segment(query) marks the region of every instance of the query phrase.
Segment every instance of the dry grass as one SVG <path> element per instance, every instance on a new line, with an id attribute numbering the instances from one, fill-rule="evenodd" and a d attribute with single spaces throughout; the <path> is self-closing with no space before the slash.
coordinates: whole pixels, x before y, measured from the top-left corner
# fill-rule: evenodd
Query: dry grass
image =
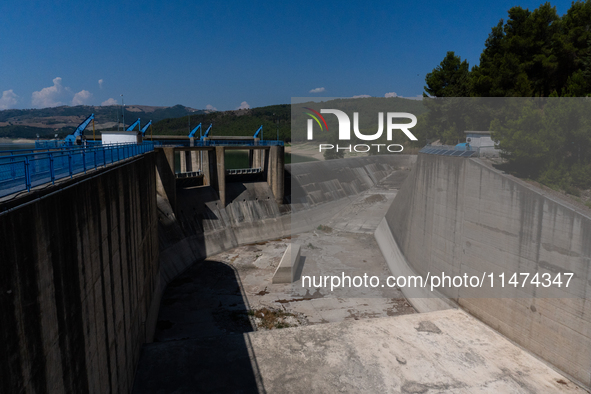
<path id="1" fill-rule="evenodd" d="M 368 204 L 382 202 L 386 201 L 386 199 L 384 195 L 380 194 L 376 194 L 369 196 L 364 199 L 364 203 L 370 203 Z"/>
<path id="2" fill-rule="evenodd" d="M 286 321 L 288 317 L 294 317 L 294 315 L 290 313 L 279 310 L 273 310 L 265 307 L 257 310 L 253 310 L 249 311 L 249 315 L 256 317 L 257 326 L 268 330 L 284 328 L 293 326 Z"/>

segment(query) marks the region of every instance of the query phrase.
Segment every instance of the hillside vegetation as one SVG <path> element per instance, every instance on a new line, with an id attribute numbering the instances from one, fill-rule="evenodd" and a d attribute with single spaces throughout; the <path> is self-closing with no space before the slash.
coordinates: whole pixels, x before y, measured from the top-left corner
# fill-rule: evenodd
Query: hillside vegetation
<path id="1" fill-rule="evenodd" d="M 289 141 L 291 129 L 290 120 L 290 105 L 282 104 L 243 110 L 219 112 L 213 112 L 206 114 L 194 114 L 180 117 L 161 120 L 153 125 L 153 133 L 159 135 L 188 135 L 191 130 L 201 122 L 203 134 L 212 123 L 210 135 L 237 136 L 253 136 L 258 128 L 263 124 L 263 134 L 265 139 L 277 139 L 277 130 L 279 130 L 279 140 Z M 199 131 L 196 136 L 199 137 Z"/>
<path id="2" fill-rule="evenodd" d="M 0 111 L 0 137 L 15 138 L 34 138 L 38 133 L 42 138 L 58 134 L 61 138 L 72 132 L 85 119 L 94 112 L 95 118 L 95 128 L 106 130 L 118 129 L 118 122 L 122 122 L 121 106 L 61 106 L 52 108 L 32 109 L 12 109 Z M 171 107 L 157 107 L 134 105 L 126 105 L 125 110 L 125 121 L 127 127 L 138 119 L 142 118 L 142 125 L 151 120 L 155 122 L 168 118 L 182 117 L 191 114 L 198 114 L 206 112 L 179 105 Z"/>

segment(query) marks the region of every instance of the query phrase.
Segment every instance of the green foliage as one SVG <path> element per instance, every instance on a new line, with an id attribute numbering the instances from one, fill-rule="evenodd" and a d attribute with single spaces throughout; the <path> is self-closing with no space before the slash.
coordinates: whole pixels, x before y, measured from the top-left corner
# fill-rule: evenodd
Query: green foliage
<path id="1" fill-rule="evenodd" d="M 285 141 L 289 141 L 291 136 L 290 134 L 291 110 L 289 105 L 283 104 L 244 110 L 195 114 L 190 116 L 191 129 L 202 122 L 203 133 L 209 126 L 209 124 L 213 124 L 210 135 L 239 136 L 253 136 L 261 124 L 263 126 L 263 138 L 269 140 L 275 140 L 279 131 L 279 139 Z M 179 118 L 173 118 L 165 119 L 154 124 L 153 129 L 154 134 L 165 135 L 188 135 L 190 131 L 189 126 L 189 116 L 184 116 Z"/>
<path id="2" fill-rule="evenodd" d="M 461 61 L 461 58 L 450 51 L 439 65 L 432 72 L 427 74 L 425 79 L 427 86 L 423 87 L 430 96 L 439 97 L 465 97 L 469 96 L 470 92 L 469 65 L 466 60 Z"/>
<path id="3" fill-rule="evenodd" d="M 560 91 L 561 87 L 556 79 L 558 68 L 558 59 L 555 46 L 555 37 L 559 32 L 559 18 L 555 8 L 546 3 L 531 12 L 520 7 L 513 7 L 508 12 L 509 18 L 503 26 L 502 20 L 494 27 L 485 44 L 485 48 L 480 59 L 480 65 L 472 69 L 472 95 L 488 97 L 521 97 L 536 96 L 547 97 L 555 90 Z"/>
<path id="4" fill-rule="evenodd" d="M 50 128 L 44 128 L 27 126 L 15 125 L 10 125 L 8 126 L 0 127 L 0 138 L 16 138 L 35 139 L 38 134 L 42 138 L 52 138 L 56 133 L 62 138 L 69 134 L 76 129 L 72 127 L 68 128 L 64 128 L 57 130 Z"/>
<path id="5" fill-rule="evenodd" d="M 507 108 L 504 118 L 500 117 L 490 125 L 494 130 L 493 139 L 499 140 L 499 146 L 502 150 L 502 155 L 507 161 L 509 169 L 518 175 L 538 180 L 547 186 L 563 190 L 572 195 L 578 195 L 578 189 L 591 189 L 591 140 L 591 102 L 587 100 L 562 98 L 541 101 L 529 100 L 523 105 L 517 108 Z"/>
<path id="6" fill-rule="evenodd" d="M 531 178 L 536 178 L 543 167 L 544 162 L 548 153 L 549 145 L 544 137 L 542 116 L 539 109 L 529 100 L 521 110 L 520 116 L 515 119 L 508 119 L 503 125 L 498 119 L 492 122 L 491 127 L 494 131 L 492 138 L 499 141 L 499 148 L 503 151 L 502 155 L 511 163 L 513 168 L 519 169 L 521 175 Z"/>
<path id="7" fill-rule="evenodd" d="M 491 30 L 478 64 L 468 71 L 468 65 L 452 52 L 448 52 L 442 62 L 432 72 L 427 74 L 425 91 L 434 97 L 548 97 L 554 93 L 560 96 L 582 97 L 591 94 L 591 10 L 591 0 L 573 2 L 566 14 L 560 18 L 557 14 L 556 9 L 547 2 L 531 12 L 518 6 L 510 9 L 506 22 L 501 19 Z"/>

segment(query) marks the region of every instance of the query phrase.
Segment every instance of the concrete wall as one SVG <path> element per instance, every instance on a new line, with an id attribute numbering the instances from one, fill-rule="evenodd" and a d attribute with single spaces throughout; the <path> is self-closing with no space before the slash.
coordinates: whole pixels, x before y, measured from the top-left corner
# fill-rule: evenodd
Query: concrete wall
<path id="1" fill-rule="evenodd" d="M 141 345 L 146 340 L 146 321 L 150 304 L 159 279 L 155 174 L 154 154 L 147 154 L 139 158 L 73 180 L 59 191 L 49 194 L 54 189 L 30 195 L 34 197 L 28 203 L 0 213 L 0 357 L 0 393 L 126 393 L 130 391 Z"/>
<path id="2" fill-rule="evenodd" d="M 422 275 L 444 272 L 450 275 L 475 274 L 494 271 L 504 272 L 509 276 L 516 272 L 548 272 L 554 275 L 559 272 L 575 272 L 571 288 L 554 292 L 553 298 L 539 298 L 534 291 L 526 294 L 508 290 L 493 298 L 467 297 L 463 291 L 447 292 L 447 296 L 455 300 L 460 306 L 492 327 L 577 380 L 587 387 L 591 386 L 591 287 L 591 218 L 588 213 L 578 211 L 564 202 L 555 200 L 543 194 L 537 189 L 488 167 L 476 159 L 465 159 L 421 154 L 409 177 L 397 195 L 386 216 L 387 226 L 381 226 L 381 232 L 388 228 L 396 245 L 391 250 L 399 248 L 411 269 Z M 391 266 L 400 266 L 394 251 L 385 256 Z M 375 234 L 385 242 L 385 234 Z"/>

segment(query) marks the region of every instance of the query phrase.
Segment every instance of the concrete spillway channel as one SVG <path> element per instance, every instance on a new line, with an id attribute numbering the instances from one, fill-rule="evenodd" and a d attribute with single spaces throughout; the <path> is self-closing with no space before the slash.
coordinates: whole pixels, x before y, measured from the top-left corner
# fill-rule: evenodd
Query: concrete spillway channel
<path id="1" fill-rule="evenodd" d="M 591 387 L 591 212 L 497 170 L 479 160 L 427 155 L 389 155 L 287 165 L 284 179 L 227 175 L 224 184 L 224 203 L 213 186 L 197 186 L 188 178 L 177 184 L 167 156 L 158 150 L 0 202 L 0 393 L 59 393 L 282 392 L 421 393 L 448 392 L 539 393 L 584 392 Z M 443 272 L 457 276 L 493 277 L 527 274 L 555 277 L 572 273 L 571 286 L 513 286 L 440 288 L 438 292 L 415 286 L 370 286 L 331 288 L 332 281 L 320 285 L 317 278 L 344 274 L 355 278 L 366 273 L 383 281 L 386 276 L 425 278 Z M 294 284 L 274 283 L 275 271 L 289 243 L 291 251 L 300 246 L 299 268 L 276 271 L 295 278 Z"/>
<path id="2" fill-rule="evenodd" d="M 282 207 L 276 205 L 265 183 L 229 184 L 227 188 L 230 202 L 221 208 L 206 188 L 178 190 L 176 213 L 159 195 L 162 295 L 153 343 L 144 345 L 135 377 L 133 393 L 204 392 L 227 393 L 243 392 L 292 393 L 323 392 L 420 393 L 443 392 L 465 393 L 480 392 L 585 392 L 568 378 L 448 301 L 408 299 L 398 287 L 366 287 L 359 289 L 332 289 L 328 286 L 306 285 L 302 278 L 340 272 L 353 276 L 372 273 L 384 280 L 395 270 L 383 231 L 385 216 L 391 212 L 397 194 L 409 174 L 415 158 L 403 156 L 394 158 L 367 158 L 350 160 L 346 163 L 316 163 L 294 166 L 287 171 L 311 197 L 312 203 L 300 204 L 296 199 L 297 191 L 292 190 L 290 201 Z M 288 243 L 301 245 L 302 264 L 292 285 L 272 283 L 273 274 Z"/>

